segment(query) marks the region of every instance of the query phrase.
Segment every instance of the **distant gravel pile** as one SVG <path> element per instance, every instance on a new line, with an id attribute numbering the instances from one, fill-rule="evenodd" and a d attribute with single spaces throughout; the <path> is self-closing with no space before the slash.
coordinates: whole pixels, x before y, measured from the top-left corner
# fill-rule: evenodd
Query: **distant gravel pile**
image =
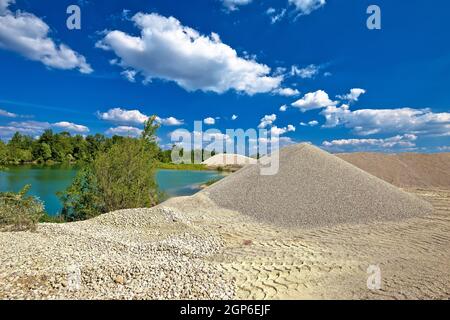
<path id="1" fill-rule="evenodd" d="M 335 225 L 345 223 L 363 223 L 390 220 L 396 220 L 425 215 L 432 212 L 432 206 L 410 194 L 403 191 L 316 147 L 306 144 L 301 144 L 281 149 L 279 155 L 280 168 L 278 174 L 271 176 L 260 176 L 260 165 L 248 166 L 216 183 L 203 191 L 219 206 L 252 216 L 258 220 L 286 227 L 301 227 L 306 228 Z"/>
<path id="2" fill-rule="evenodd" d="M 257 160 L 252 158 L 237 154 L 217 154 L 210 158 L 209 158 L 202 163 L 206 165 L 214 167 L 215 166 L 244 166 L 248 164 L 256 164 Z"/>
<path id="3" fill-rule="evenodd" d="M 415 187 L 426 188 L 433 187 L 450 189 L 450 153 L 419 154 L 415 153 L 386 154 L 378 153 L 350 153 L 348 154 L 336 154 L 340 158 L 379 178 L 399 187 Z"/>

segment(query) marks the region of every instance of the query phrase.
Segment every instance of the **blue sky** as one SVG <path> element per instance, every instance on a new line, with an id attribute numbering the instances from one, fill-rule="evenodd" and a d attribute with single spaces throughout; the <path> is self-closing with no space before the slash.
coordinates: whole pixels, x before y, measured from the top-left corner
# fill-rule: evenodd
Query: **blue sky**
<path id="1" fill-rule="evenodd" d="M 391 1 L 337 0 L 201 0 L 102 1 L 0 0 L 0 138 L 7 141 L 16 130 L 36 137 L 46 128 L 83 134 L 137 133 L 147 115 L 157 114 L 162 124 L 159 134 L 162 145 L 170 144 L 169 133 L 181 127 L 192 131 L 194 120 L 215 119 L 205 121 L 204 128 L 226 129 L 263 127 L 279 132 L 284 144 L 307 141 L 331 151 L 410 151 L 425 152 L 448 151 L 450 147 L 450 50 L 448 18 L 450 2 L 442 0 L 430 1 L 404 0 Z M 367 7 L 375 3 L 381 8 L 381 30 L 369 30 L 366 25 Z M 81 30 L 68 30 L 66 8 L 75 3 L 81 8 Z"/>

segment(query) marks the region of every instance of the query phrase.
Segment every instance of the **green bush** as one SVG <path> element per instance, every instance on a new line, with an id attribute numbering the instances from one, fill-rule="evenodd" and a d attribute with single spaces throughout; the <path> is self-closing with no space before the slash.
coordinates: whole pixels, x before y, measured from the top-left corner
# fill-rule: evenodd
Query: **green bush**
<path id="1" fill-rule="evenodd" d="M 34 197 L 25 195 L 30 190 L 30 185 L 26 185 L 19 193 L 5 192 L 0 193 L 0 229 L 10 231 L 21 231 L 30 230 L 35 231 L 37 224 L 44 214 L 44 207 L 42 203 Z"/>
<path id="2" fill-rule="evenodd" d="M 67 220 L 74 221 L 88 219 L 104 213 L 116 210 L 132 208 L 149 207 L 156 205 L 160 196 L 155 179 L 155 169 L 159 148 L 156 143 L 156 131 L 159 127 L 155 124 L 155 120 L 153 116 L 146 124 L 140 139 L 125 138 L 121 139 L 108 149 L 98 153 L 95 159 L 80 171 L 70 187 L 60 195 L 63 205 L 63 214 Z"/>

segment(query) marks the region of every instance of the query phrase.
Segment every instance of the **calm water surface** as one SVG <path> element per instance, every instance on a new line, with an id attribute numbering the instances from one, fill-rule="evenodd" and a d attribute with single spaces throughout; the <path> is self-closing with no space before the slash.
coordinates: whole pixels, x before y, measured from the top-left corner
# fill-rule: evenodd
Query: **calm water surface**
<path id="1" fill-rule="evenodd" d="M 24 185 L 31 184 L 31 189 L 29 194 L 37 197 L 44 201 L 47 212 L 52 215 L 58 214 L 61 208 L 61 203 L 55 193 L 65 190 L 71 183 L 77 172 L 77 168 L 69 165 L 42 166 L 30 165 L 25 166 L 16 166 L 8 168 L 9 169 L 0 173 L 0 191 L 12 191 L 16 192 L 22 189 Z M 200 185 L 213 179 L 224 177 L 220 173 L 213 171 L 168 170 L 158 170 L 156 174 L 156 179 L 161 191 L 165 192 L 168 197 L 192 195 L 200 190 Z"/>

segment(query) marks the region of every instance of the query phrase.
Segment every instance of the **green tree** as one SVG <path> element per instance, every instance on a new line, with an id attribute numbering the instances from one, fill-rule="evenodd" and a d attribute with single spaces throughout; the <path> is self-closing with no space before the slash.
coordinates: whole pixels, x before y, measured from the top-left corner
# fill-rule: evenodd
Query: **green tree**
<path id="1" fill-rule="evenodd" d="M 156 132 L 159 127 L 153 116 L 146 122 L 142 135 L 139 139 L 127 138 L 118 139 L 108 150 L 99 150 L 95 159 L 81 170 L 72 184 L 64 193 L 60 194 L 63 204 L 63 213 L 72 220 L 83 220 L 104 213 L 116 210 L 130 208 L 149 207 L 157 204 L 159 197 L 158 188 L 155 179 L 155 166 L 159 152 L 159 148 L 156 142 Z"/>
<path id="2" fill-rule="evenodd" d="M 106 212 L 104 203 L 102 200 L 102 195 L 99 189 L 96 178 L 91 165 L 87 165 L 79 171 L 71 184 L 66 191 L 58 193 L 60 198 L 63 203 L 63 208 L 61 214 L 64 218 L 65 221 L 76 221 L 90 219 L 102 213 Z"/>

